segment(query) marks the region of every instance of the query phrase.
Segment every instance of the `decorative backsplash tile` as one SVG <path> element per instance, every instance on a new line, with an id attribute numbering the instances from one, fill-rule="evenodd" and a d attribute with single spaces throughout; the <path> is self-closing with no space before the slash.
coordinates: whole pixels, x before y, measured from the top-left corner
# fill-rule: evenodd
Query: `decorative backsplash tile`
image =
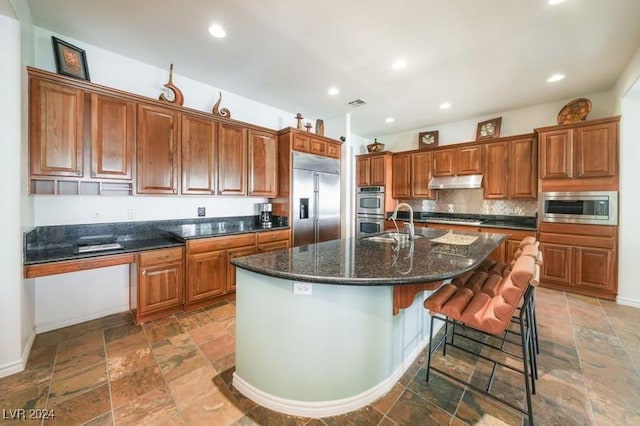
<path id="1" fill-rule="evenodd" d="M 454 190 L 437 190 L 438 200 L 402 200 L 409 204 L 415 211 L 424 211 L 444 213 L 456 213 L 501 215 L 516 216 L 535 216 L 537 211 L 537 200 L 488 200 L 483 198 L 483 189 L 458 189 Z"/>

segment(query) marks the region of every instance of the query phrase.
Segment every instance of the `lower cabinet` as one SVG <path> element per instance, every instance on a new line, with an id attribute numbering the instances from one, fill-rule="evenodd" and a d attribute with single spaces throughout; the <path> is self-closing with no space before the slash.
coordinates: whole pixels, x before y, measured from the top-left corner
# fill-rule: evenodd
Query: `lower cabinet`
<path id="1" fill-rule="evenodd" d="M 213 237 L 187 241 L 187 277 L 185 310 L 196 309 L 206 305 L 214 299 L 219 299 L 235 290 L 235 268 L 227 262 L 232 258 L 255 253 L 256 243 L 255 233 L 230 236 Z M 232 273 L 228 273 L 230 269 L 234 269 Z M 228 285 L 231 280 L 234 285 Z"/>
<path id="2" fill-rule="evenodd" d="M 617 226 L 584 225 L 549 223 L 540 223 L 540 246 L 544 260 L 541 272 L 541 285 L 552 288 L 614 300 L 617 293 Z"/>
<path id="3" fill-rule="evenodd" d="M 262 232 L 257 234 L 257 253 L 264 253 L 277 250 L 290 248 L 290 237 L 289 239 L 290 231 L 288 230 L 281 230 L 277 231 Z"/>
<path id="4" fill-rule="evenodd" d="M 135 261 L 130 268 L 130 304 L 136 323 L 141 323 L 178 312 L 183 309 L 184 295 L 184 249 L 180 247 L 154 250 L 137 253 Z"/>

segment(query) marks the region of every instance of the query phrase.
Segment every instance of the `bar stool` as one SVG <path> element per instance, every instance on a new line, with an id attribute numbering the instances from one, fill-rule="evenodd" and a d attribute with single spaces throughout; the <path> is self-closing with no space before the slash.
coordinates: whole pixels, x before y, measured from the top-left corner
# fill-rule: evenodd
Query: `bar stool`
<path id="1" fill-rule="evenodd" d="M 427 365 L 427 383 L 432 370 L 473 390 L 500 402 L 528 417 L 529 424 L 533 425 L 533 416 L 531 394 L 535 392 L 533 361 L 531 355 L 533 348 L 533 327 L 530 308 L 534 286 L 539 280 L 539 267 L 533 257 L 520 255 L 505 278 L 479 270 L 477 275 L 471 275 L 469 279 L 476 277 L 470 287 L 476 287 L 482 276 L 486 275 L 486 282 L 491 282 L 493 297 L 482 290 L 475 292 L 467 286 L 459 287 L 452 283 L 446 284 L 425 300 L 424 305 L 431 313 L 430 342 Z M 446 347 L 451 346 L 493 363 L 493 368 L 487 387 L 483 388 L 454 376 L 446 371 L 431 366 L 432 354 L 442 345 L 446 357 Z M 523 375 L 525 385 L 526 409 L 491 393 L 491 387 L 495 376 L 497 364 Z M 506 350 L 504 344 L 500 346 L 476 339 L 464 333 L 455 331 L 456 325 L 460 328 L 473 330 L 515 344 L 506 337 L 512 331 L 507 328 L 513 323 L 518 325 L 520 340 L 520 355 Z M 453 339 L 454 335 L 471 340 L 511 356 L 522 360 L 522 368 L 515 367 L 488 354 L 476 353 L 457 344 Z M 433 342 L 434 320 L 439 320 L 445 322 L 445 333 L 437 342 Z M 516 322 L 511 321 L 519 305 Z M 450 334 L 449 323 L 453 326 Z"/>

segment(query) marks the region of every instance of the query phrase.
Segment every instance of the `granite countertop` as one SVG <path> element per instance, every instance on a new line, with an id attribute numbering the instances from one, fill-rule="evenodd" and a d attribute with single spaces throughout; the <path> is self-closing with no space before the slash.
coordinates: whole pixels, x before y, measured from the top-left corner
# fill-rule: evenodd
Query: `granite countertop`
<path id="1" fill-rule="evenodd" d="M 533 231 L 537 230 L 537 218 L 534 216 L 517 216 L 495 215 L 473 214 L 461 214 L 433 212 L 419 212 L 414 212 L 414 222 L 419 223 L 440 223 L 439 220 L 453 219 L 454 220 L 451 224 L 476 227 L 490 227 L 510 229 L 532 230 Z M 400 221 L 409 221 L 409 211 L 399 211 L 397 218 Z M 475 221 L 482 222 L 479 224 L 475 224 L 465 223 L 464 220 Z M 385 217 L 389 217 L 393 212 L 388 212 Z"/>
<path id="2" fill-rule="evenodd" d="M 468 246 L 457 246 L 435 243 L 429 240 L 445 235 L 448 231 L 443 229 L 419 228 L 415 233 L 423 236 L 412 243 L 378 242 L 367 239 L 349 238 L 296 247 L 290 249 L 237 258 L 230 261 L 237 267 L 273 277 L 305 282 L 354 285 L 390 285 L 438 281 L 456 276 L 474 268 L 496 248 L 500 245 L 506 236 L 501 234 L 466 232 L 456 231 L 455 234 L 479 236 L 477 240 Z"/>
<path id="3" fill-rule="evenodd" d="M 288 229 L 286 222 L 274 221 L 274 228 L 260 228 L 257 216 L 189 219 L 91 224 L 44 226 L 37 227 L 24 234 L 24 244 L 23 265 L 29 265 L 90 258 L 172 247 L 182 247 L 186 239 L 212 237 L 284 229 Z M 81 253 L 77 251 L 80 245 L 118 243 L 122 248 Z"/>

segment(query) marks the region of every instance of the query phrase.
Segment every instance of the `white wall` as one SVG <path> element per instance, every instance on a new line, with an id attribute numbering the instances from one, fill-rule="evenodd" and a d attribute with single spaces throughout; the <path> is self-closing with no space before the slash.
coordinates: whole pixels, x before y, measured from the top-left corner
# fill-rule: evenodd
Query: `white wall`
<path id="1" fill-rule="evenodd" d="M 499 112 L 486 116 L 473 117 L 465 120 L 439 124 L 426 128 L 422 128 L 387 136 L 379 137 L 378 140 L 386 145 L 384 149 L 392 151 L 400 151 L 417 149 L 418 145 L 417 138 L 420 131 L 439 130 L 439 146 L 474 141 L 478 123 L 487 119 L 498 117 L 502 117 L 500 136 L 505 136 L 532 133 L 534 128 L 548 126 L 557 124 L 557 114 L 570 99 L 555 102 L 531 106 L 514 110 Z M 588 119 L 612 116 L 615 112 L 615 98 L 613 92 L 603 92 L 594 94 L 585 95 L 592 103 L 592 110 L 589 115 Z"/>
<path id="2" fill-rule="evenodd" d="M 21 88 L 19 83 L 21 74 L 20 27 L 19 21 L 0 15 L 0 49 L 2 53 L 0 64 L 0 81 L 4 82 L 0 104 L 0 134 L 2 150 L 0 157 L 0 179 L 3 183 L 0 189 L 0 196 L 3 201 L 3 218 L 0 222 L 0 233 L 3 237 L 0 267 L 2 274 L 2 289 L 0 295 L 0 334 L 2 343 L 0 347 L 0 377 L 22 370 L 22 352 L 26 342 L 23 338 L 22 322 L 23 324 L 22 310 L 24 295 L 22 285 L 21 255 L 22 251 L 20 190 L 21 162 Z"/>

